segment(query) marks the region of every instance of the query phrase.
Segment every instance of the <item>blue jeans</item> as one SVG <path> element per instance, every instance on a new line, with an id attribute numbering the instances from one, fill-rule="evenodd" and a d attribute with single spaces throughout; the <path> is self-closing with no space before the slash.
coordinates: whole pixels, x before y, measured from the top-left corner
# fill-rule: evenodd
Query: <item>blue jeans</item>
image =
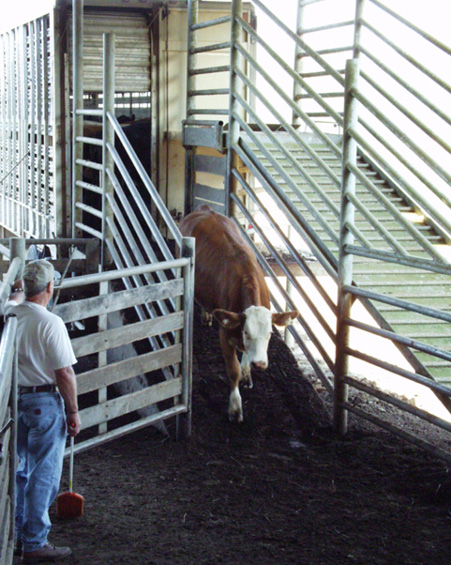
<path id="1" fill-rule="evenodd" d="M 66 437 L 66 421 L 62 397 L 58 392 L 52 393 L 41 393 L 19 394 L 18 403 L 18 418 L 17 451 L 19 461 L 16 473 L 16 539 L 22 541 L 26 552 L 35 551 L 46 545 L 51 524 L 48 511 L 58 492 L 61 477 Z"/>

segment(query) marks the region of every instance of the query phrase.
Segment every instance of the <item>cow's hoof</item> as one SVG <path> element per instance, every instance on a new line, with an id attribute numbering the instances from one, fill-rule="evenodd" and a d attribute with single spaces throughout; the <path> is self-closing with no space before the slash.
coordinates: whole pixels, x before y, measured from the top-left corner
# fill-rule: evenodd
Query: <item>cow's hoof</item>
<path id="1" fill-rule="evenodd" d="M 238 412 L 230 413 L 229 411 L 229 421 L 233 423 L 242 423 L 243 421 L 243 414 Z"/>
<path id="2" fill-rule="evenodd" d="M 253 382 L 251 376 L 249 375 L 248 377 L 243 379 L 242 383 L 244 387 L 248 389 L 252 389 L 253 387 Z"/>
<path id="3" fill-rule="evenodd" d="M 212 326 L 213 318 L 213 316 L 209 313 L 205 311 L 202 311 L 201 314 L 201 324 L 204 326 Z"/>

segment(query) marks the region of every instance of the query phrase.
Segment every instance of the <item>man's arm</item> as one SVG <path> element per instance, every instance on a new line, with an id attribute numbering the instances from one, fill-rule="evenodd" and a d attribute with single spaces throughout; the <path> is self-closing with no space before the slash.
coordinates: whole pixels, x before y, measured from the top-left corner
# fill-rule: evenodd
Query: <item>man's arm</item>
<path id="1" fill-rule="evenodd" d="M 14 301 L 18 304 L 21 304 L 24 300 L 25 296 L 23 291 L 23 287 L 22 280 L 19 279 L 14 282 L 11 289 L 11 294 L 9 298 L 10 301 Z"/>
<path id="2" fill-rule="evenodd" d="M 81 426 L 81 422 L 78 411 L 77 392 L 77 387 L 75 374 L 71 365 L 57 370 L 55 370 L 56 381 L 59 391 L 62 396 L 65 403 L 68 429 L 68 434 L 75 437 L 79 433 Z"/>

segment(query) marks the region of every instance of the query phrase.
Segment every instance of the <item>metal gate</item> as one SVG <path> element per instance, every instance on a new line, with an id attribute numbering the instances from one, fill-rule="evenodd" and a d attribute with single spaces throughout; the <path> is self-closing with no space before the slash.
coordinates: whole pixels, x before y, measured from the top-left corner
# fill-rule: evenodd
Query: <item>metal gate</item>
<path id="1" fill-rule="evenodd" d="M 257 16 L 258 31 L 243 16 L 243 1 L 233 0 L 231 10 L 229 114 L 220 127 L 227 131 L 227 166 L 225 208 L 251 243 L 270 281 L 274 309 L 297 308 L 301 315 L 290 333 L 319 382 L 334 396 L 335 428 L 345 433 L 349 410 L 425 447 L 425 443 L 415 432 L 392 428 L 383 416 L 385 402 L 446 431 L 451 431 L 449 410 L 451 375 L 449 292 L 449 247 L 451 236 L 449 187 L 451 180 L 447 167 L 451 151 L 448 141 L 451 123 L 446 110 L 450 103 L 451 87 L 442 71 L 449 66 L 450 48 L 377 0 L 332 2 L 298 1 L 298 12 L 283 22 L 284 11 L 276 14 L 270 2 L 255 0 L 251 3 Z M 188 114 L 208 114 L 198 79 L 206 70 L 193 58 L 189 69 Z M 379 400 L 383 409 L 376 414 L 364 410 L 351 396 L 357 390 Z M 208 24 L 190 19 L 190 54 L 197 54 L 196 33 Z M 292 64 L 279 52 L 278 44 L 289 43 L 294 57 Z M 189 202 L 197 200 L 196 180 L 191 177 Z M 310 16 L 319 10 L 329 17 L 319 25 Z M 442 449 L 429 445 L 439 456 L 450 458 Z M 257 47 L 257 56 L 248 47 L 248 36 Z M 213 42 L 200 46 L 203 52 L 216 48 Z M 432 412 L 423 403 L 423 397 L 435 406 Z M 193 15 L 199 0 L 190 0 Z M 436 125 L 433 130 L 422 115 Z M 396 97 L 382 84 L 389 84 Z"/>

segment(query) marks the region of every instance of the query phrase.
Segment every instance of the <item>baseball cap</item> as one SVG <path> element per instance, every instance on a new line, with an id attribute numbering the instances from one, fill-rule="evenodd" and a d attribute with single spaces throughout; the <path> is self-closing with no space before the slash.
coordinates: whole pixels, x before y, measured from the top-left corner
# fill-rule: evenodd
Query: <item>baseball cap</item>
<path id="1" fill-rule="evenodd" d="M 50 281 L 54 280 L 54 269 L 53 264 L 46 260 L 40 259 L 28 262 L 24 268 L 22 279 L 23 279 L 24 290 L 26 295 L 33 295 L 42 292 Z"/>

